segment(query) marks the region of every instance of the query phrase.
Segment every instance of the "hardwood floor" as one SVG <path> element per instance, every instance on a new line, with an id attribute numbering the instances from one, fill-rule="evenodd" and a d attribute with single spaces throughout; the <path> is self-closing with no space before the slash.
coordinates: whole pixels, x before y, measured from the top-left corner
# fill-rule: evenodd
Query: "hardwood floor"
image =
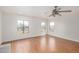
<path id="1" fill-rule="evenodd" d="M 77 52 L 78 54 L 79 50 L 79 43 L 77 42 L 70 41 L 65 39 L 60 38 L 51 36 L 49 35 L 44 35 L 46 36 L 41 36 L 32 38 L 24 39 L 16 41 L 9 42 L 11 43 L 11 49 L 13 50 L 11 50 L 14 54 L 14 52 L 19 53 L 33 52 L 36 53 L 46 53 L 51 52 L 49 53 L 55 52 L 53 53 L 57 52 L 55 53 L 59 52 L 62 53 L 67 52 L 68 53 Z"/>

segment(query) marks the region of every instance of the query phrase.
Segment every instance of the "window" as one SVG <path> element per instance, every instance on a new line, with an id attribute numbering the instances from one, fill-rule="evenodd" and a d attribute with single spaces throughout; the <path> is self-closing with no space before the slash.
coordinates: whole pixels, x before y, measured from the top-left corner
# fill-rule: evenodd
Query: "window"
<path id="1" fill-rule="evenodd" d="M 28 21 L 18 20 L 17 23 L 17 31 L 20 33 L 24 33 L 22 34 L 27 33 L 29 32 L 29 22 Z"/>
<path id="2" fill-rule="evenodd" d="M 54 27 L 55 23 L 54 22 L 50 22 L 49 27 L 50 30 L 53 31 L 54 31 Z"/>
<path id="3" fill-rule="evenodd" d="M 24 21 L 24 33 L 30 32 L 29 31 L 29 22 L 28 21 Z"/>
<path id="4" fill-rule="evenodd" d="M 42 32 L 46 32 L 46 23 L 44 22 L 41 23 Z"/>
<path id="5" fill-rule="evenodd" d="M 23 29 L 23 21 L 22 20 L 18 20 L 17 23 L 17 31 L 20 33 L 22 33 Z"/>

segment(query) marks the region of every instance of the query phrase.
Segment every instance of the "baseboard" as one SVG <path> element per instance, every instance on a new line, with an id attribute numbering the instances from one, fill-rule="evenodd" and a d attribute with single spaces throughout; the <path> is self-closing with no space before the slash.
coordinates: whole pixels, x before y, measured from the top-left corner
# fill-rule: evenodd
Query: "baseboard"
<path id="1" fill-rule="evenodd" d="M 64 39 L 74 41 L 79 43 L 79 41 L 72 38 L 67 37 L 57 34 L 53 33 L 55 34 L 49 34 L 41 35 L 30 37 L 20 39 L 18 40 L 29 39 L 39 37 L 41 37 L 47 35 L 53 36 Z M 17 38 L 16 40 L 6 41 L 2 42 L 2 46 L 4 44 L 6 44 L 13 41 L 18 41 Z"/>
<path id="2" fill-rule="evenodd" d="M 44 34 L 46 35 L 39 35 L 30 37 L 19 39 L 12 40 L 8 41 L 4 41 L 0 44 L 3 45 L 9 43 L 13 41 L 23 40 L 28 39 L 39 37 L 41 37 L 49 34 Z"/>
<path id="3" fill-rule="evenodd" d="M 67 37 L 57 34 L 53 33 L 55 34 L 47 34 L 49 35 L 57 37 L 68 40 L 74 41 L 79 43 L 79 41 L 72 38 Z"/>
<path id="4" fill-rule="evenodd" d="M 0 48 L 0 53 L 10 53 L 11 51 L 11 44 L 3 44 L 5 45 L 1 45 Z"/>

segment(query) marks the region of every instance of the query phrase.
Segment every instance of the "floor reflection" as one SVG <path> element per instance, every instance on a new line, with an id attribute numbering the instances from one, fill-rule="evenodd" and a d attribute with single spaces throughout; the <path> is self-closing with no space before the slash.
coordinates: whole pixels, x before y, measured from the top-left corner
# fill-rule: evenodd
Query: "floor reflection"
<path id="1" fill-rule="evenodd" d="M 51 36 L 48 40 L 48 51 L 51 51 L 49 52 L 54 51 L 56 50 L 56 43 L 55 38 L 51 38 Z"/>
<path id="2" fill-rule="evenodd" d="M 40 42 L 40 49 L 42 50 L 46 50 L 47 46 L 46 48 L 47 45 L 47 42 L 46 37 L 41 37 Z"/>

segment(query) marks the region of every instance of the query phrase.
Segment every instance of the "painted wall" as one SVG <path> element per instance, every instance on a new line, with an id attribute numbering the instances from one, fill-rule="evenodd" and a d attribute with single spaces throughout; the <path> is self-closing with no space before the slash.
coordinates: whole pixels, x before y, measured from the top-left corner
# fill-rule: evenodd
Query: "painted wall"
<path id="1" fill-rule="evenodd" d="M 79 43 L 79 7 L 75 7 L 77 6 L 73 7 L 61 7 L 65 10 L 69 9 L 73 11 L 70 13 L 62 13 L 62 16 L 58 16 L 54 18 L 55 17 L 50 18 L 49 22 L 53 22 L 51 21 L 55 22 L 54 32 L 53 30 L 53 32 L 49 30 L 49 34 L 52 35 L 59 36 L 60 37 L 67 38 L 74 41 L 78 41 Z"/>
<path id="2" fill-rule="evenodd" d="M 3 15 L 2 22 L 2 40 L 4 41 L 8 41 L 13 40 L 20 39 L 28 37 L 38 36 L 41 35 L 41 24 L 40 26 L 41 22 L 45 21 L 45 22 L 47 21 L 43 19 L 33 18 L 32 18 L 21 16 L 9 14 L 4 13 Z M 76 7 L 77 6 L 73 7 L 75 6 L 69 7 L 65 7 L 67 6 L 63 7 L 60 7 L 64 10 L 68 10 L 66 9 L 71 10 L 73 11 L 70 13 L 62 13 L 62 16 L 58 16 L 54 18 L 55 17 L 51 17 L 48 22 L 49 25 L 49 22 L 54 21 L 55 23 L 54 31 L 50 31 L 48 26 L 48 34 L 53 35 L 60 36 L 61 37 L 70 38 L 70 40 L 77 41 L 79 41 L 79 7 L 78 6 Z M 17 20 L 21 20 L 19 19 L 28 20 L 29 20 L 30 24 L 30 33 L 28 34 L 23 35 L 19 35 L 15 32 L 17 32 L 16 27 L 17 29 L 17 22 L 16 24 Z"/>
<path id="3" fill-rule="evenodd" d="M 26 38 L 31 37 L 37 36 L 41 35 L 41 22 L 45 22 L 47 21 L 43 19 L 31 18 L 23 16 L 16 15 L 4 13 L 3 15 L 2 26 L 2 41 L 8 41 L 13 40 Z M 21 19 L 26 20 L 30 21 L 29 22 L 29 28 L 30 26 L 29 33 L 28 34 L 20 35 L 17 34 L 17 20 L 23 20 Z"/>
<path id="4" fill-rule="evenodd" d="M 1 23 L 2 19 L 2 15 L 0 11 L 0 44 L 2 39 L 2 33 L 1 35 L 2 30 L 1 32 L 2 23 L 1 25 L 2 21 Z"/>

